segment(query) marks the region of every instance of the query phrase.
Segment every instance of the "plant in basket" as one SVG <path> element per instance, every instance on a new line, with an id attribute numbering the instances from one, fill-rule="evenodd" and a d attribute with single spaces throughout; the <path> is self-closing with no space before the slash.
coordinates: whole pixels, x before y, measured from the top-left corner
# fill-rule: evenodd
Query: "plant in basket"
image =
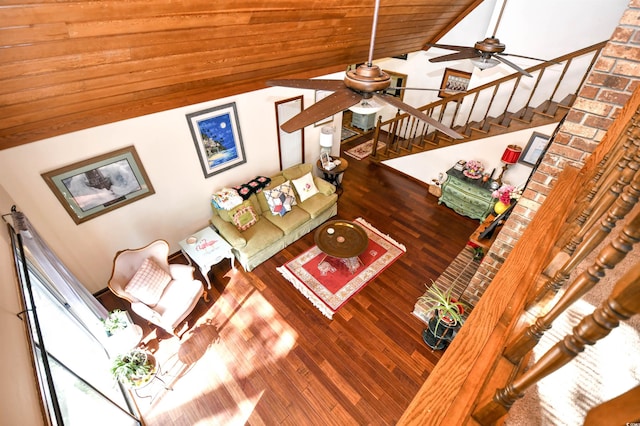
<path id="1" fill-rule="evenodd" d="M 453 287 L 443 291 L 432 282 L 432 284 L 424 295 L 420 296 L 419 300 L 427 305 L 425 312 L 431 315 L 427 327 L 423 332 L 423 339 L 427 345 L 433 349 L 444 349 L 455 336 L 464 321 L 464 310 L 466 305 L 452 296 Z"/>
<path id="2" fill-rule="evenodd" d="M 148 352 L 138 348 L 134 348 L 126 353 L 118 355 L 112 362 L 111 371 L 114 378 L 123 384 L 132 388 L 141 387 L 150 381 L 157 369 L 157 365 L 154 357 Z"/>

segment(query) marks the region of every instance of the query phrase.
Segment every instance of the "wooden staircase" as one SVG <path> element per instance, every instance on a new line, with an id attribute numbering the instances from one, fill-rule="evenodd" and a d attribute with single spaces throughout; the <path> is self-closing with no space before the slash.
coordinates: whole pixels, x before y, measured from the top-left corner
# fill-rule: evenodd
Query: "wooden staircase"
<path id="1" fill-rule="evenodd" d="M 526 69 L 534 78 L 516 73 L 458 94 L 447 97 L 419 108 L 422 112 L 454 129 L 465 138 L 455 140 L 437 130 L 423 121 L 405 113 L 398 112 L 395 117 L 384 122 L 379 118 L 373 134 L 374 146 L 370 160 L 377 162 L 413 154 L 534 127 L 560 122 L 568 112 L 605 43 L 605 41 Z M 384 149 L 378 149 L 378 141 L 386 143 Z"/>

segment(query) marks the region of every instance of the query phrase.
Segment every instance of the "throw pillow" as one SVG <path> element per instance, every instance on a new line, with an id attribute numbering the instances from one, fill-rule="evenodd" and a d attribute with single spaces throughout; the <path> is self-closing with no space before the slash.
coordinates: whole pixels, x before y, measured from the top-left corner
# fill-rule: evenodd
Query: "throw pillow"
<path id="1" fill-rule="evenodd" d="M 301 202 L 303 202 L 307 199 L 319 192 L 313 180 L 313 177 L 310 172 L 305 175 L 299 178 L 292 181 L 298 193 Z"/>
<path id="2" fill-rule="evenodd" d="M 273 188 L 264 190 L 264 195 L 270 210 L 273 215 L 277 215 L 284 216 L 287 212 L 291 211 L 291 206 L 296 205 L 294 191 L 290 181 L 286 181 L 280 185 Z"/>
<path id="3" fill-rule="evenodd" d="M 171 282 L 172 277 L 164 270 L 151 258 L 147 258 L 143 262 L 138 270 L 125 287 L 125 290 L 139 300 L 147 305 L 154 306 L 158 303 L 166 287 Z"/>
<path id="4" fill-rule="evenodd" d="M 240 206 L 236 207 L 231 213 L 232 223 L 239 229 L 237 230 L 243 231 L 248 229 L 257 222 L 259 218 L 249 200 L 243 202 Z"/>

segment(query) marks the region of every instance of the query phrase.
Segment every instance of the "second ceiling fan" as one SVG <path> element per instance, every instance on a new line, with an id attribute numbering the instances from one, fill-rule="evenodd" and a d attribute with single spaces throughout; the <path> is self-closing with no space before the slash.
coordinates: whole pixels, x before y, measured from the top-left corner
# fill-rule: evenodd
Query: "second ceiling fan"
<path id="1" fill-rule="evenodd" d="M 442 62 L 456 60 L 471 59 L 476 67 L 483 69 L 489 68 L 496 65 L 501 62 L 507 65 L 525 76 L 532 77 L 532 75 L 522 68 L 504 57 L 509 56 L 545 62 L 545 60 L 516 54 L 505 53 L 506 46 L 495 36 L 508 0 L 504 0 L 492 36 L 476 42 L 473 47 L 469 46 L 461 46 L 429 43 L 425 46 L 439 48 L 447 50 L 453 50 L 458 52 L 429 59 L 429 62 Z"/>
<path id="2" fill-rule="evenodd" d="M 391 77 L 372 62 L 377 22 L 380 0 L 375 0 L 375 4 L 368 60 L 365 64 L 358 66 L 355 70 L 351 70 L 346 73 L 344 80 L 300 79 L 286 79 L 270 80 L 265 83 L 270 86 L 278 86 L 329 91 L 334 92 L 293 117 L 281 125 L 281 129 L 289 133 L 296 131 L 323 119 L 333 115 L 357 104 L 365 104 L 372 99 L 388 104 L 406 112 L 424 121 L 436 129 L 455 139 L 463 139 L 462 135 L 399 99 L 383 92 L 391 87 Z M 397 88 L 396 89 L 407 90 L 407 88 Z M 419 90 L 432 90 L 430 89 L 415 89 Z"/>

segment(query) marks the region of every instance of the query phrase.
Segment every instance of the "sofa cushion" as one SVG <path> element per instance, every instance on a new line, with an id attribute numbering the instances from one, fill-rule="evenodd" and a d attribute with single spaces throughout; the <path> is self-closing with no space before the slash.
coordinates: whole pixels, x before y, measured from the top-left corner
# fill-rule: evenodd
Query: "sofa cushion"
<path id="1" fill-rule="evenodd" d="M 293 179 L 292 181 L 294 185 L 301 202 L 303 202 L 319 192 L 314 182 L 313 177 L 310 172 L 297 179 Z"/>
<path id="2" fill-rule="evenodd" d="M 240 231 L 244 231 L 254 225 L 259 219 L 259 217 L 256 213 L 254 208 L 249 200 L 245 200 L 241 205 L 233 209 L 230 213 L 233 223 Z"/>
<path id="3" fill-rule="evenodd" d="M 288 235 L 300 228 L 304 223 L 310 220 L 310 215 L 304 210 L 297 206 L 293 206 L 290 212 L 287 213 L 285 217 L 279 216 L 267 215 L 263 217 L 272 223 L 282 230 L 285 235 Z"/>
<path id="4" fill-rule="evenodd" d="M 310 215 L 311 219 L 314 219 L 322 214 L 322 213 L 331 208 L 331 206 L 337 202 L 337 194 L 334 193 L 328 196 L 323 194 L 319 193 L 302 202 L 297 205 L 304 210 Z"/>
<path id="5" fill-rule="evenodd" d="M 164 270 L 151 258 L 147 258 L 142 263 L 137 271 L 125 287 L 125 291 L 147 305 L 154 306 L 158 303 L 165 289 L 173 278 Z"/>
<path id="6" fill-rule="evenodd" d="M 290 167 L 282 171 L 282 175 L 283 175 L 285 179 L 290 180 L 297 179 L 312 171 L 312 163 L 302 163 L 304 164 L 299 164 L 295 166 Z"/>
<path id="7" fill-rule="evenodd" d="M 242 254 L 248 258 L 253 256 L 267 247 L 273 244 L 284 236 L 283 231 L 265 218 L 271 218 L 271 215 L 266 215 L 262 220 L 258 221 L 255 225 L 244 231 L 241 232 L 246 241 L 246 245 L 242 249 Z"/>

